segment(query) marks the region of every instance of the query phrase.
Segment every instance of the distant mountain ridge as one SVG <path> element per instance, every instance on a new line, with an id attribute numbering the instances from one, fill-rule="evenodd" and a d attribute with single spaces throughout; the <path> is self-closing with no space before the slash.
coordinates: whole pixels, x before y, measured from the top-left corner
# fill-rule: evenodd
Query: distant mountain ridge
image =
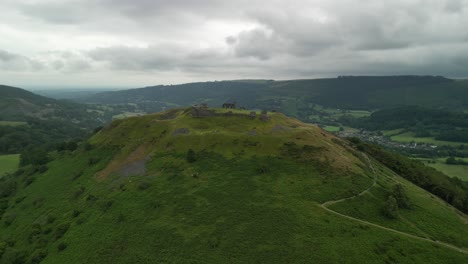
<path id="1" fill-rule="evenodd" d="M 0 85 L 0 120 L 22 121 L 28 118 L 51 119 L 56 119 L 73 118 L 73 113 L 77 108 L 81 108 L 79 104 L 72 102 L 61 101 L 38 95 L 20 88 L 2 85 Z"/>
<path id="2" fill-rule="evenodd" d="M 378 109 L 406 105 L 417 105 L 422 106 L 464 109 L 468 108 L 468 80 L 454 80 L 439 76 L 341 76 L 336 78 L 275 81 L 263 80 L 247 80 L 192 83 L 177 85 L 161 85 L 120 91 L 100 93 L 93 96 L 80 99 L 79 102 L 109 104 L 133 103 L 141 106 L 145 110 L 158 111 L 173 106 L 186 106 L 192 104 L 205 102 L 216 106 L 221 105 L 224 100 L 234 99 L 241 105 L 251 108 L 277 109 L 290 115 L 296 116 L 286 110 L 285 99 L 296 101 L 296 107 L 307 107 L 307 104 L 318 104 L 330 107 L 350 109 Z"/>

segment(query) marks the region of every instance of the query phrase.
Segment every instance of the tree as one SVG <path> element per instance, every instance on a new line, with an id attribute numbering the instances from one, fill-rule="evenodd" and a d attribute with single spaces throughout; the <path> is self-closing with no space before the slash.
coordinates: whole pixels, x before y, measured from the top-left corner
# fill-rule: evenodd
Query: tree
<path id="1" fill-rule="evenodd" d="M 395 198 L 397 202 L 397 204 L 399 208 L 410 209 L 411 205 L 409 198 L 406 193 L 402 185 L 400 184 L 396 184 L 393 188 L 393 195 Z"/>
<path id="2" fill-rule="evenodd" d="M 20 166 L 24 166 L 29 164 L 36 165 L 43 165 L 49 162 L 51 160 L 50 159 L 47 152 L 43 149 L 39 148 L 29 148 L 22 153 L 21 152 L 20 159 Z"/>
<path id="3" fill-rule="evenodd" d="M 390 195 L 384 205 L 383 210 L 383 214 L 388 218 L 392 219 L 396 219 L 398 215 L 398 207 L 397 200 L 391 195 Z"/>

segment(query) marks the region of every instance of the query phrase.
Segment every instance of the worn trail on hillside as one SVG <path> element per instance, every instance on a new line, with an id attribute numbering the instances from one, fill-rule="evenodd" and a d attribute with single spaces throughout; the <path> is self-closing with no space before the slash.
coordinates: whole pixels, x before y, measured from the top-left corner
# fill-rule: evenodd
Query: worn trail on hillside
<path id="1" fill-rule="evenodd" d="M 370 160 L 367 155 L 363 153 L 364 158 L 365 157 L 374 176 L 373 182 L 371 186 L 365 190 L 356 195 L 349 197 L 337 200 L 328 201 L 321 204 L 320 203 L 320 207 L 329 212 L 342 217 L 364 224 L 378 228 L 395 233 L 405 236 L 443 246 L 462 253 L 468 254 L 468 250 L 458 247 L 454 245 L 439 241 L 427 238 L 414 235 L 383 226 L 363 220 L 350 216 L 343 214 L 328 208 L 328 206 L 358 197 L 363 195 L 369 192 L 371 188 L 377 184 L 377 174 Z"/>

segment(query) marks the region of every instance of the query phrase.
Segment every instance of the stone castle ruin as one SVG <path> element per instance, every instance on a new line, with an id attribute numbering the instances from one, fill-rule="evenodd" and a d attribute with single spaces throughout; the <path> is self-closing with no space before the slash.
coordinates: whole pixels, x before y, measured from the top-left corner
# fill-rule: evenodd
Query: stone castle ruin
<path id="1" fill-rule="evenodd" d="M 205 103 L 201 104 L 193 105 L 191 111 L 192 116 L 198 118 L 217 116 L 231 117 L 232 116 L 245 117 L 253 120 L 257 118 L 257 114 L 255 111 L 251 111 L 249 114 L 239 113 L 234 113 L 233 111 L 229 111 L 225 113 L 216 113 L 214 109 L 209 109 L 208 104 Z M 259 120 L 264 121 L 269 121 L 270 119 L 266 110 L 263 110 L 259 116 Z M 224 103 L 223 108 L 231 109 L 235 108 L 235 102 L 234 104 L 230 104 Z"/>

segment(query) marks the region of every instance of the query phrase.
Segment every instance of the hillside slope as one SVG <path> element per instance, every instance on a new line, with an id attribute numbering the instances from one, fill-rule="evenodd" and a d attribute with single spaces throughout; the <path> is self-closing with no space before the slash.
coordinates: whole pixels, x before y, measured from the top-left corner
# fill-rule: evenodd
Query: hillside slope
<path id="1" fill-rule="evenodd" d="M 38 118 L 42 119 L 47 118 L 72 118 L 71 116 L 67 116 L 67 111 L 70 111 L 74 107 L 78 108 L 78 104 L 69 102 L 66 103 L 38 95 L 20 88 L 0 85 L 0 120 L 23 121 L 28 117 Z"/>
<path id="2" fill-rule="evenodd" d="M 15 154 L 29 151 L 28 147 L 39 147 L 44 148 L 60 142 L 84 137 L 88 131 L 102 124 L 103 120 L 99 118 L 97 114 L 87 110 L 88 106 L 69 101 L 65 101 L 57 100 L 41 96 L 19 88 L 0 85 L 0 154 Z"/>
<path id="3" fill-rule="evenodd" d="M 468 233 L 466 216 L 395 174 L 381 164 L 355 149 L 348 143 L 313 125 L 305 124 L 278 113 L 252 115 L 249 111 L 197 110 L 194 117 L 192 109 L 176 109 L 161 113 L 115 121 L 101 130 L 74 152 L 55 154 L 55 159 L 47 165 L 48 169 L 39 171 L 32 167 L 25 167 L 14 176 L 2 180 L 0 192 L 2 199 L 2 224 L 0 228 L 0 263 L 26 262 L 41 263 L 439 263 L 465 263 L 468 259 Z M 402 185 L 412 204 L 411 209 L 401 209 L 395 219 L 384 218 L 379 210 L 397 182 Z M 358 201 L 352 208 L 344 205 Z"/>

